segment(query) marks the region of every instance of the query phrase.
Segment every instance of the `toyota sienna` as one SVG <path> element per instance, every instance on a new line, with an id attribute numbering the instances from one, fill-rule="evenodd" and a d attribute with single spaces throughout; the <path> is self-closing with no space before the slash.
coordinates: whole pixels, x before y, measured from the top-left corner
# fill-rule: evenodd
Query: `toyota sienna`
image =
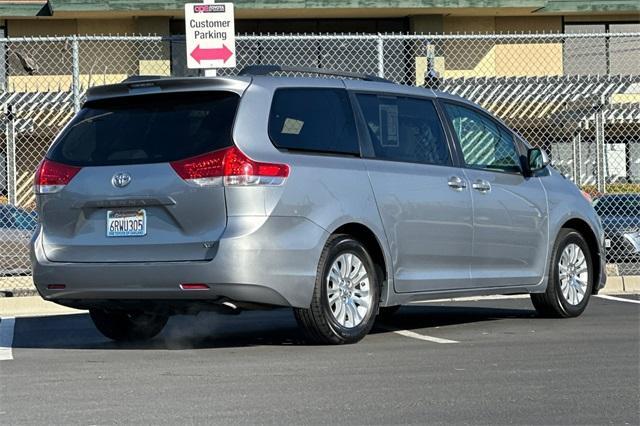
<path id="1" fill-rule="evenodd" d="M 577 317 L 605 282 L 604 233 L 593 208 L 577 187 L 549 164 L 546 153 L 530 145 L 493 115 L 465 99 L 430 89 L 400 85 L 367 75 L 256 65 L 231 78 L 135 78 L 89 90 L 85 104 L 52 144 L 34 177 L 40 223 L 31 245 L 34 282 L 43 298 L 66 306 L 88 310 L 98 330 L 113 340 L 150 339 L 161 331 L 171 314 L 290 307 L 312 341 L 333 344 L 356 342 L 368 334 L 378 313 L 391 314 L 401 304 L 423 299 L 475 295 L 529 293 L 536 309 L 545 316 Z M 333 78 L 269 76 L 273 71 L 328 73 Z"/>

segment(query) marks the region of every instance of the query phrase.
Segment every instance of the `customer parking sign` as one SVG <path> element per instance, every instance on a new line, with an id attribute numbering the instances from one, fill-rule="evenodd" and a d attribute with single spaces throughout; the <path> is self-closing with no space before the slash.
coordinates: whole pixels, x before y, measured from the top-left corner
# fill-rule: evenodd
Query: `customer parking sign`
<path id="1" fill-rule="evenodd" d="M 192 69 L 204 69 L 227 68 L 236 66 L 234 10 L 234 3 L 185 3 L 185 19 L 187 66 Z"/>

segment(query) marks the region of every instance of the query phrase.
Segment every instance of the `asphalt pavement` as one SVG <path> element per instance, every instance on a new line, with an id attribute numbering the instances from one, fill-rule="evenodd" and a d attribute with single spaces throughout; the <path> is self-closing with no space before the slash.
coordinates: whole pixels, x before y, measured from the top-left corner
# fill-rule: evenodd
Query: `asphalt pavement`
<path id="1" fill-rule="evenodd" d="M 116 344 L 99 335 L 86 314 L 1 319 L 0 334 L 5 330 L 5 360 L 0 361 L 0 424 L 328 424 L 640 424 L 640 296 L 626 295 L 612 299 L 594 298 L 584 315 L 575 319 L 547 319 L 537 317 L 528 298 L 488 299 L 415 304 L 403 307 L 392 319 L 377 324 L 373 332 L 359 344 L 344 346 L 314 346 L 307 343 L 296 325 L 291 310 L 283 309 L 229 316 L 211 314 L 173 317 L 161 335 L 148 343 Z M 11 345 L 6 344 L 8 327 L 13 328 Z"/>

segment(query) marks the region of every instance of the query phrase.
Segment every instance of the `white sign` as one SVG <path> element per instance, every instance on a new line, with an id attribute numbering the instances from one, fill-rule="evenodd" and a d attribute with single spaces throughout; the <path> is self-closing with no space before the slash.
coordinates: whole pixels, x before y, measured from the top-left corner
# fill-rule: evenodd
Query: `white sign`
<path id="1" fill-rule="evenodd" d="M 209 69 L 235 67 L 236 65 L 234 11 L 234 3 L 185 3 L 185 19 L 187 66 L 192 69 L 197 68 Z"/>

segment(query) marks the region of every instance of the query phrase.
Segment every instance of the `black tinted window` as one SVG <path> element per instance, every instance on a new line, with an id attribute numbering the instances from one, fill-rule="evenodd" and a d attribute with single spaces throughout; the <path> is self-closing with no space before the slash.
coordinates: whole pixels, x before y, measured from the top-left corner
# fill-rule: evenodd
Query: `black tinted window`
<path id="1" fill-rule="evenodd" d="M 363 94 L 357 96 L 372 143 L 376 158 L 399 161 L 416 162 L 441 165 L 451 165 L 451 159 L 442 127 L 434 105 L 431 100 L 400 97 L 391 97 Z"/>
<path id="2" fill-rule="evenodd" d="M 297 88 L 293 89 L 278 89 L 274 95 L 269 120 L 269 134 L 275 146 L 282 149 L 335 153 L 359 154 L 359 147 L 353 114 L 346 90 L 336 89 L 308 89 Z"/>
<path id="3" fill-rule="evenodd" d="M 119 98 L 88 103 L 70 125 L 50 152 L 50 158 L 55 161 L 78 166 L 92 166 L 167 162 L 190 157 L 230 146 L 232 142 L 231 132 L 239 97 L 235 94 L 220 92 L 182 93 Z"/>

